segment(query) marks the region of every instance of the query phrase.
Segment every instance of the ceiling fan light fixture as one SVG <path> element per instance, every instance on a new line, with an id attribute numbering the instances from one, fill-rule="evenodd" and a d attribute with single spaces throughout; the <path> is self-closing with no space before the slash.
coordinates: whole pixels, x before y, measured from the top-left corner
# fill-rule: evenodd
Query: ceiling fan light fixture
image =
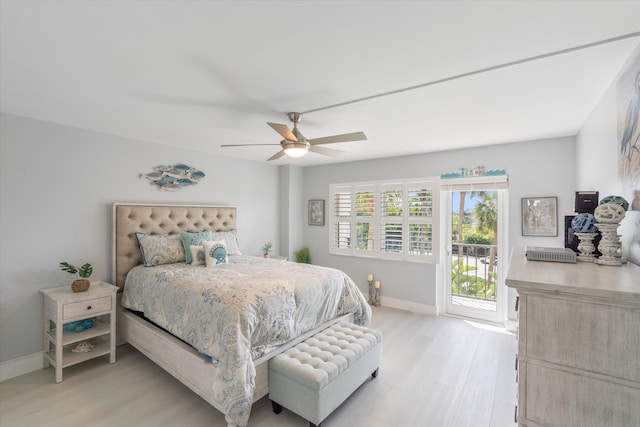
<path id="1" fill-rule="evenodd" d="M 292 158 L 296 158 L 304 156 L 308 152 L 310 145 L 307 143 L 295 142 L 287 141 L 283 141 L 284 149 L 285 154 Z"/>

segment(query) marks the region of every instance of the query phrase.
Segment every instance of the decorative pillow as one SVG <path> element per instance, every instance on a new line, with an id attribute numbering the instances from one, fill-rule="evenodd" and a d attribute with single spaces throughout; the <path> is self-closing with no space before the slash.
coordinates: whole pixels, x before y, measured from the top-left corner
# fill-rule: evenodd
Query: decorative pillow
<path id="1" fill-rule="evenodd" d="M 209 241 L 213 240 L 213 234 L 211 230 L 199 232 L 181 232 L 180 235 L 184 247 L 185 255 L 185 262 L 191 264 L 193 260 L 192 255 L 190 248 L 190 245 L 201 246 L 203 241 Z"/>
<path id="2" fill-rule="evenodd" d="M 162 234 L 153 234 L 135 233 L 142 253 L 144 264 L 146 267 L 180 262 L 185 262 L 185 251 L 179 234 L 172 235 Z"/>
<path id="3" fill-rule="evenodd" d="M 240 250 L 238 241 L 237 236 L 237 230 L 232 230 L 230 231 L 214 232 L 212 240 L 224 240 L 226 245 L 227 249 L 229 255 L 240 255 L 242 254 Z"/>
<path id="4" fill-rule="evenodd" d="M 199 265 L 203 265 L 206 264 L 206 257 L 205 253 L 204 248 L 205 247 L 201 246 L 190 245 L 190 253 L 192 258 L 192 262 L 190 264 L 195 266 Z"/>
<path id="5" fill-rule="evenodd" d="M 228 263 L 227 251 L 225 243 L 222 239 L 217 241 L 204 241 L 203 244 L 205 255 L 206 266 L 209 267 L 215 266 L 220 264 L 224 264 Z"/>

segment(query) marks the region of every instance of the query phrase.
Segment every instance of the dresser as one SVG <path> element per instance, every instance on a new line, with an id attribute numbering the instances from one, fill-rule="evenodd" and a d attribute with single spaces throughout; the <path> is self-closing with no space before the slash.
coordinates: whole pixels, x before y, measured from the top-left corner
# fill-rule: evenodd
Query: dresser
<path id="1" fill-rule="evenodd" d="M 575 264 L 533 261 L 526 261 L 524 248 L 515 248 L 512 254 L 506 284 L 518 292 L 516 307 L 518 314 L 518 353 L 516 357 L 518 392 L 516 419 L 520 426 L 596 427 L 609 426 L 640 426 L 640 267 L 630 263 L 618 267 L 579 262 Z"/>

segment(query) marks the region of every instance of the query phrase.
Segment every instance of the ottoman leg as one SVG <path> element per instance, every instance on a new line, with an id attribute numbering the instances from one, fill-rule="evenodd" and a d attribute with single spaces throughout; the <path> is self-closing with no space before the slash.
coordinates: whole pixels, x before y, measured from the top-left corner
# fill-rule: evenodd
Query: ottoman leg
<path id="1" fill-rule="evenodd" d="M 282 405 L 279 404 L 274 401 L 272 401 L 272 405 L 273 411 L 275 414 L 279 414 L 281 413 L 283 408 Z"/>
<path id="2" fill-rule="evenodd" d="M 379 368 L 378 368 L 370 375 L 374 378 L 376 378 L 378 375 Z"/>

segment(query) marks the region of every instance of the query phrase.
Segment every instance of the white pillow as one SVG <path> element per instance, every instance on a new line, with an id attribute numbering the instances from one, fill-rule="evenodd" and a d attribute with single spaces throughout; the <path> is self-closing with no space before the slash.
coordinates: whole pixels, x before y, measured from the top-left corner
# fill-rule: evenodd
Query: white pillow
<path id="1" fill-rule="evenodd" d="M 212 238 L 207 240 L 224 240 L 227 248 L 228 255 L 241 255 L 242 253 L 240 250 L 238 241 L 237 236 L 237 230 L 232 230 L 230 231 L 214 232 Z"/>
<path id="2" fill-rule="evenodd" d="M 206 267 L 210 267 L 215 266 L 220 264 L 224 264 L 228 263 L 228 259 L 226 245 L 224 240 L 219 240 L 215 241 L 202 241 L 205 254 Z"/>
<path id="3" fill-rule="evenodd" d="M 180 235 L 155 234 L 135 233 L 143 257 L 144 265 L 148 267 L 165 264 L 181 262 L 185 262 L 185 252 Z"/>
<path id="4" fill-rule="evenodd" d="M 207 264 L 206 263 L 206 258 L 204 248 L 203 246 L 191 245 L 190 246 L 189 245 L 192 262 L 189 264 L 194 266 Z"/>

